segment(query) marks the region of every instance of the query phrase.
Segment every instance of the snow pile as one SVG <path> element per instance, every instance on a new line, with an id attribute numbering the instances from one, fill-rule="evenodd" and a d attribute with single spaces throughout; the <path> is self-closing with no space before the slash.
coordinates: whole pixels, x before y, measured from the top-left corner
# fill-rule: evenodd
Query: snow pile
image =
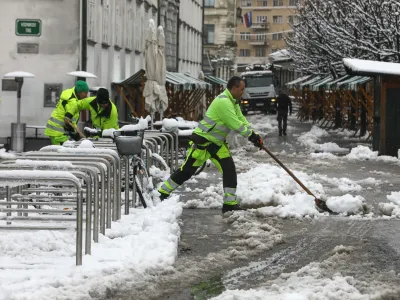
<path id="1" fill-rule="evenodd" d="M 100 235 L 100 240 L 98 244 L 92 244 L 92 255 L 83 256 L 83 266 L 75 267 L 75 230 L 65 231 L 43 231 L 37 232 L 7 231 L 0 234 L 0 260 L 1 264 L 0 281 L 0 299 L 38 299 L 42 300 L 65 299 L 82 299 L 105 298 L 107 294 L 107 290 L 119 287 L 130 281 L 138 281 L 154 270 L 162 271 L 168 269 L 174 262 L 177 255 L 177 247 L 180 234 L 178 219 L 182 212 L 181 204 L 177 203 L 177 197 L 172 197 L 166 202 L 160 203 L 157 207 L 145 209 L 132 209 L 131 214 L 127 216 L 123 215 L 120 221 L 113 223 L 113 228 L 106 231 L 106 236 Z"/>
<path id="2" fill-rule="evenodd" d="M 141 117 L 139 120 L 138 124 L 130 125 L 125 125 L 116 131 L 129 132 L 143 130 L 147 129 L 148 128 L 149 118 L 150 117 L 148 117 L 144 119 Z"/>
<path id="3" fill-rule="evenodd" d="M 329 136 L 328 132 L 322 129 L 317 126 L 313 126 L 310 131 L 304 133 L 299 136 L 298 140 L 301 145 L 313 151 L 324 152 L 348 152 L 348 148 L 343 148 L 339 146 L 335 143 L 330 142 L 322 144 L 318 144 L 317 142 L 323 137 Z"/>
<path id="4" fill-rule="evenodd" d="M 319 213 L 314 206 L 314 201 L 313 197 L 306 194 L 302 191 L 300 186 L 283 170 L 279 167 L 268 164 L 263 164 L 251 169 L 247 172 L 238 175 L 238 195 L 244 207 L 255 208 L 262 206 L 269 206 L 259 209 L 262 214 L 269 215 L 276 215 L 280 217 L 297 217 L 318 215 Z M 321 184 L 312 181 L 309 176 L 301 172 L 295 172 L 295 175 L 311 190 L 319 196 L 326 195 Z M 255 180 L 256 177 L 260 180 Z"/>
<path id="5" fill-rule="evenodd" d="M 90 149 L 95 148 L 95 147 L 91 141 L 89 140 L 82 140 L 80 144 L 77 148 L 88 148 Z"/>
<path id="6" fill-rule="evenodd" d="M 326 202 L 327 206 L 334 212 L 344 214 L 359 214 L 363 212 L 363 209 L 365 205 L 365 200 L 362 196 L 356 195 L 358 196 L 353 196 L 349 194 L 346 194 L 346 195 L 334 197 L 329 197 L 327 201 Z"/>
<path id="7" fill-rule="evenodd" d="M 102 137 L 109 138 L 111 137 L 112 139 L 114 136 L 114 131 L 117 131 L 113 128 L 109 129 L 106 129 L 102 131 Z"/>
<path id="8" fill-rule="evenodd" d="M 369 148 L 365 146 L 359 145 L 357 147 L 353 148 L 349 154 L 347 155 L 346 156 L 347 159 L 352 160 L 375 160 L 378 156 L 378 151 L 373 151 Z"/>
<path id="9" fill-rule="evenodd" d="M 11 158 L 11 160 L 16 158 L 16 155 L 15 155 L 11 153 L 6 152 L 6 150 L 4 149 L 0 149 L 0 160 L 2 159 L 6 160 L 10 160 Z"/>
<path id="10" fill-rule="evenodd" d="M 177 120 L 173 119 L 164 118 L 162 122 L 162 130 L 166 132 L 177 132 L 179 131 L 179 127 L 178 122 Z"/>
<path id="11" fill-rule="evenodd" d="M 380 210 L 384 215 L 391 216 L 398 218 L 400 218 L 400 192 L 391 192 L 391 194 L 387 195 L 387 199 L 391 202 L 387 203 L 379 203 L 379 208 Z"/>

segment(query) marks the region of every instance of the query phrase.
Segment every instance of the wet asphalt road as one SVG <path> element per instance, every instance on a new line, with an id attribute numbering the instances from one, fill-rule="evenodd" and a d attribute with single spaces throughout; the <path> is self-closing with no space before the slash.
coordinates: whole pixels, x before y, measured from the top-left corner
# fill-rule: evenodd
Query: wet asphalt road
<path id="1" fill-rule="evenodd" d="M 153 275 L 140 281 L 131 283 L 118 290 L 110 290 L 107 299 L 172 299 L 177 300 L 208 299 L 219 294 L 226 289 L 247 289 L 268 286 L 269 282 L 283 273 L 294 272 L 314 261 L 323 263 L 325 276 L 329 277 L 338 272 L 345 276 L 353 276 L 356 282 L 355 287 L 367 294 L 380 289 L 383 295 L 379 299 L 400 299 L 400 280 L 397 274 L 400 273 L 400 220 L 385 220 L 381 218 L 359 219 L 332 216 L 315 219 L 296 219 L 262 218 L 255 213 L 246 213 L 242 220 L 223 217 L 218 209 L 185 209 L 181 221 L 182 236 L 178 251 L 178 258 L 173 268 L 167 271 L 161 272 L 154 270 Z M 334 164 L 312 163 L 306 159 L 307 155 L 301 147 L 296 144 L 297 135 L 311 128 L 311 124 L 298 123 L 294 118 L 289 123 L 292 127 L 288 137 L 278 137 L 276 133 L 269 134 L 266 138 L 269 148 L 280 156 L 290 168 L 308 173 L 317 173 L 332 177 L 346 177 L 357 180 L 373 177 L 382 181 L 380 185 L 356 193 L 365 198 L 371 211 L 379 215 L 378 203 L 387 201 L 385 196 L 391 191 L 399 191 L 400 176 L 398 165 L 375 162 L 338 162 Z M 339 245 L 353 248 L 342 260 L 331 262 L 332 250 Z M 248 231 L 262 228 L 267 234 L 256 240 L 249 240 Z M 343 147 L 354 147 L 356 141 L 347 141 L 338 136 L 335 141 Z M 258 155 L 253 157 L 256 161 L 274 163 L 270 158 Z M 325 182 L 324 186 L 329 194 L 340 194 Z M 196 196 L 189 193 L 182 193 L 182 200 L 186 201 Z M 204 187 L 215 182 L 205 179 L 200 184 Z M 216 170 L 206 168 L 208 173 Z M 193 189 L 195 184 L 186 184 Z M 288 153 L 282 154 L 282 149 Z M 298 155 L 292 156 L 293 151 Z"/>

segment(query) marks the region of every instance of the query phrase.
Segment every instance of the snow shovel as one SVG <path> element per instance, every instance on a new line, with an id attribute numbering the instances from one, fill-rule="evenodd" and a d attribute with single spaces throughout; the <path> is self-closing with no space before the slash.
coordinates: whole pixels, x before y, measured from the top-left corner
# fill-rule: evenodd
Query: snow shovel
<path id="1" fill-rule="evenodd" d="M 282 167 L 307 193 L 315 198 L 315 204 L 318 209 L 326 212 L 333 213 L 327 206 L 325 202 L 319 199 L 302 183 L 286 166 L 270 151 L 263 145 L 260 147 L 265 151 Z"/>
<path id="2" fill-rule="evenodd" d="M 70 120 L 66 119 L 65 118 L 65 122 L 73 128 L 74 128 L 75 132 L 77 132 L 82 139 L 86 139 L 86 136 L 73 124 Z"/>

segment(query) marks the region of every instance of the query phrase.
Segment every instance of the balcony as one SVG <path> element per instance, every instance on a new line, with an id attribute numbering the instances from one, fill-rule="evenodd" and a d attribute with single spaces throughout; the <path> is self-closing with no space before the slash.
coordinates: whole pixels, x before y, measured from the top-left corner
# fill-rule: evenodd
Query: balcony
<path id="1" fill-rule="evenodd" d="M 259 23 L 252 23 L 252 24 L 251 28 L 255 30 L 263 29 L 264 30 L 268 30 L 270 27 L 270 23 L 268 22 L 261 22 Z"/>
<path id="2" fill-rule="evenodd" d="M 249 41 L 249 45 L 258 46 L 267 46 L 269 44 L 267 39 L 258 38 L 255 36 L 251 36 L 251 38 L 247 41 Z"/>

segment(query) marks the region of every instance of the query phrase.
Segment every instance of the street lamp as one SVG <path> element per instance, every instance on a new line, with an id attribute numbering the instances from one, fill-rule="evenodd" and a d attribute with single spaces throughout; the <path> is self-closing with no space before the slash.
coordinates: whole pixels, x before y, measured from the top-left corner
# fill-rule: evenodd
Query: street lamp
<path id="1" fill-rule="evenodd" d="M 17 123 L 11 123 L 11 150 L 18 152 L 24 152 L 24 144 L 26 128 L 26 124 L 22 124 L 20 121 L 21 109 L 21 92 L 24 78 L 32 78 L 36 76 L 28 72 L 18 71 L 8 73 L 3 76 L 5 78 L 14 78 L 17 83 Z"/>

